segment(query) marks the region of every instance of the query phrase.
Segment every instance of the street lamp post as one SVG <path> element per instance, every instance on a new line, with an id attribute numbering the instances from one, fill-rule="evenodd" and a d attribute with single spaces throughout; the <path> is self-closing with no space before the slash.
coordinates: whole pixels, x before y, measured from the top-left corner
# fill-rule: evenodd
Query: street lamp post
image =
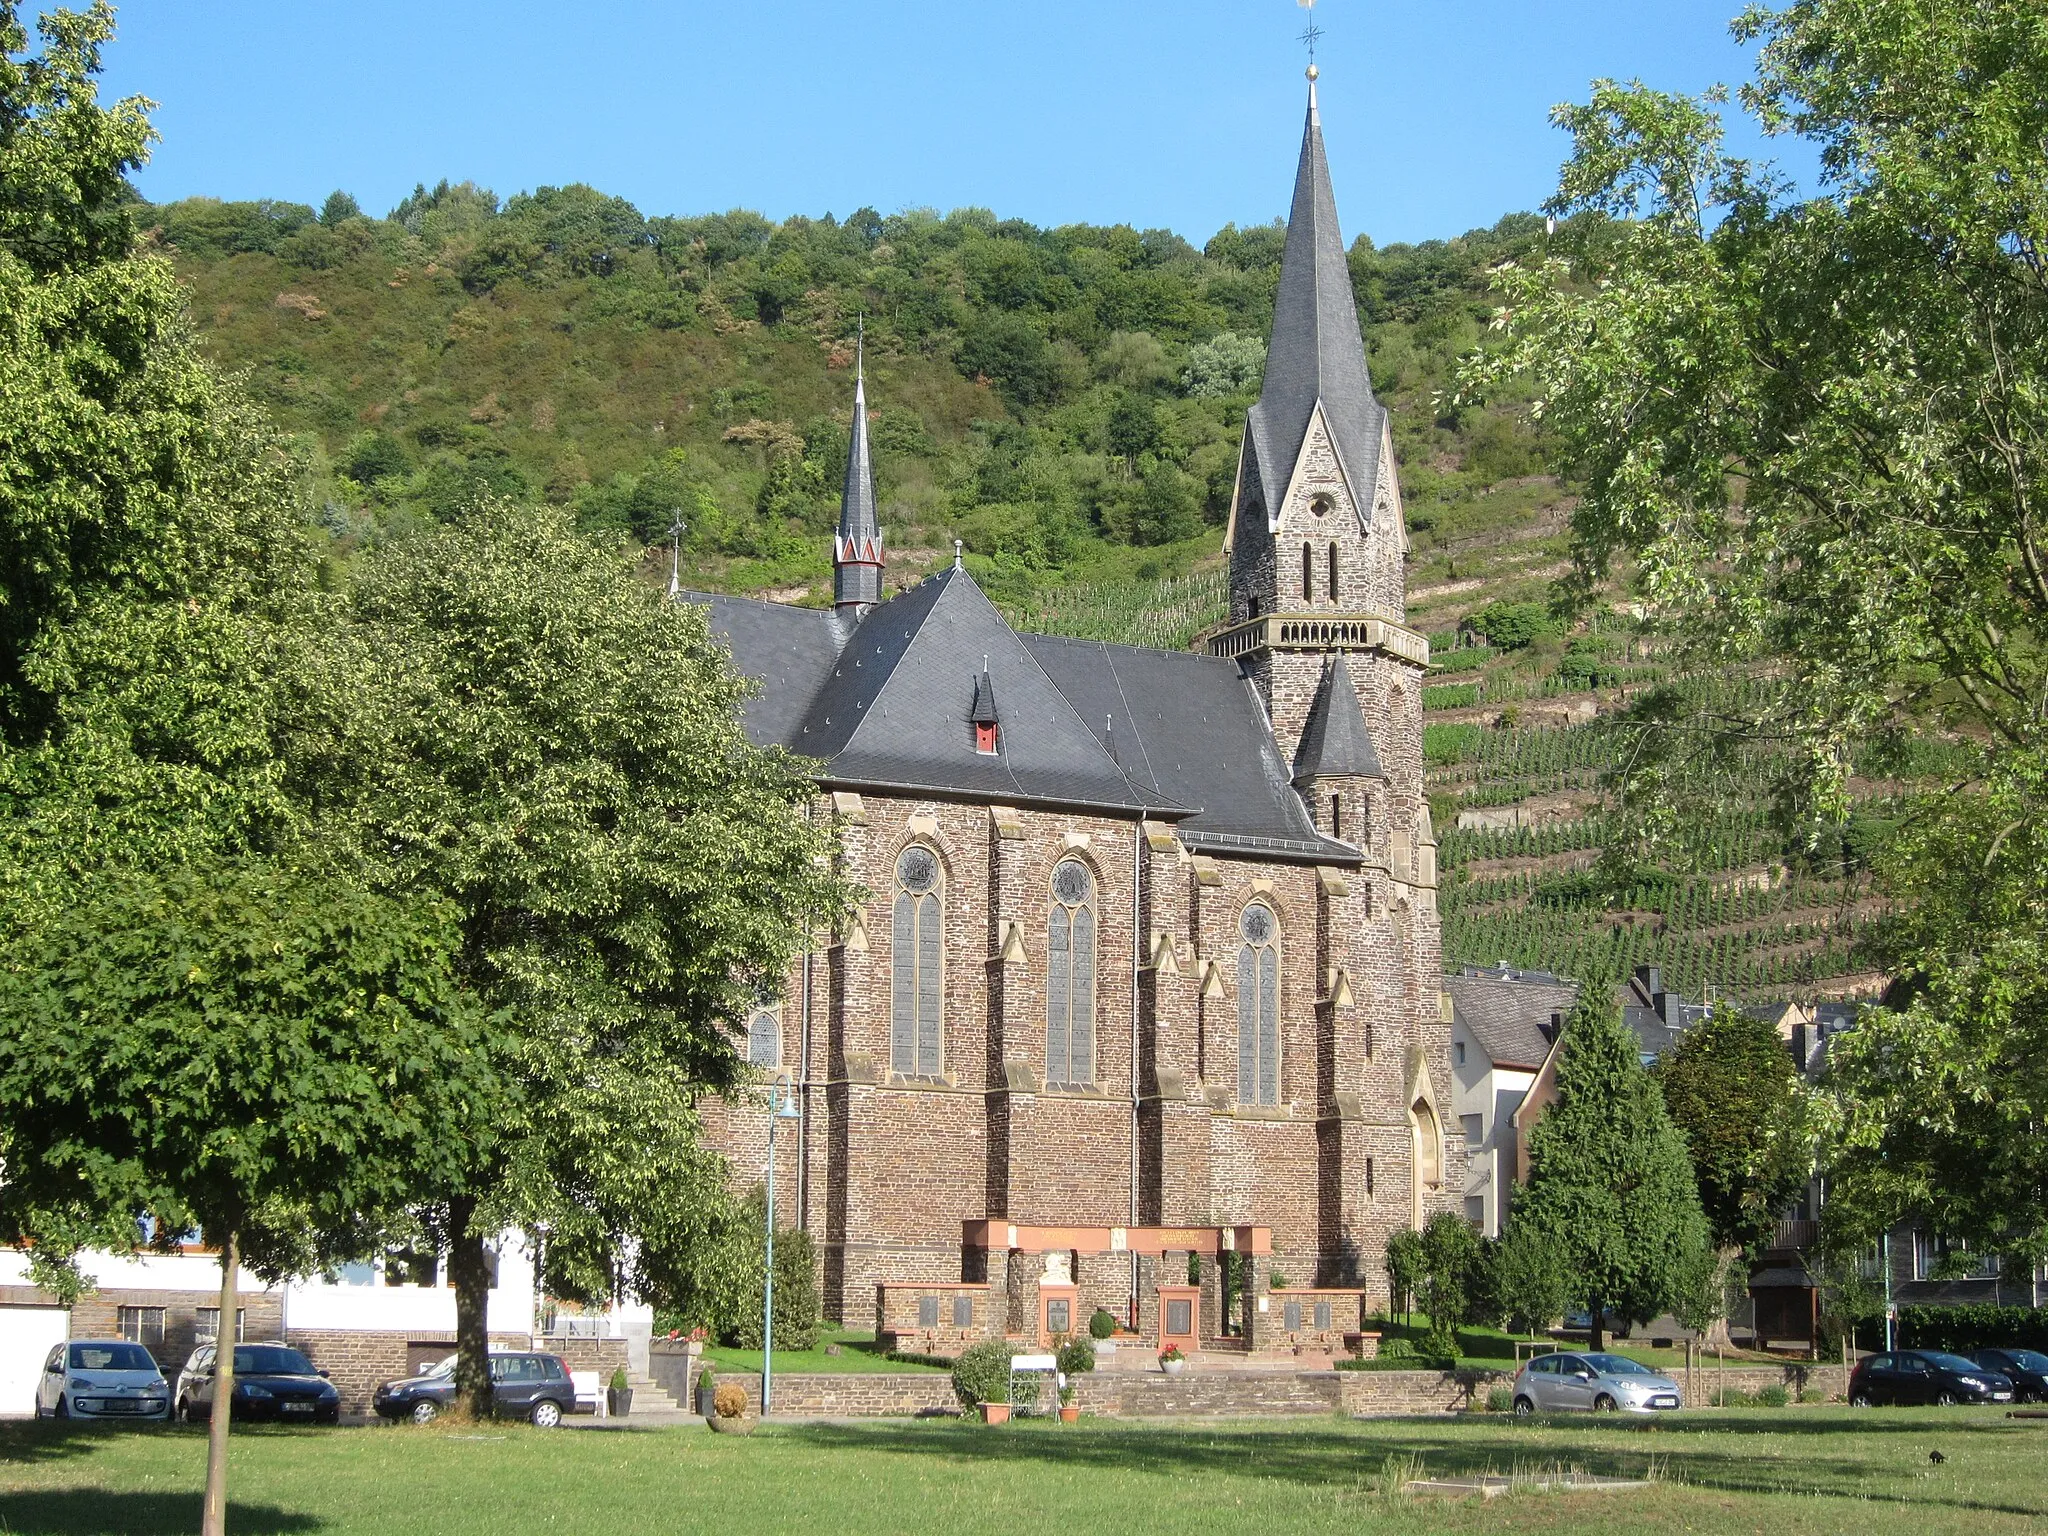
<path id="1" fill-rule="evenodd" d="M 766 1186 L 763 1363 L 761 1383 L 761 1412 L 764 1417 L 770 1412 L 772 1401 L 772 1378 L 774 1258 L 775 1133 L 779 1120 L 799 1118 L 793 1087 L 785 1075 L 771 1088 Z"/>

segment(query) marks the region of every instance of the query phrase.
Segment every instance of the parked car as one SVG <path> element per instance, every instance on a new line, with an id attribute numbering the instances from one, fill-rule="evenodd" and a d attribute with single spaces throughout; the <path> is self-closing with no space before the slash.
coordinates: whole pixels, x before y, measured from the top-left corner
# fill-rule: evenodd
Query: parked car
<path id="1" fill-rule="evenodd" d="M 574 1385 L 565 1362 L 551 1354 L 512 1351 L 492 1353 L 489 1358 L 491 1411 L 498 1417 L 525 1418 L 538 1428 L 553 1428 L 565 1414 L 577 1411 Z M 373 1397 L 373 1410 L 382 1418 L 428 1424 L 454 1402 L 455 1392 L 453 1356 L 423 1374 L 379 1385 Z"/>
<path id="2" fill-rule="evenodd" d="M 34 1417 L 64 1419 L 78 1418 L 168 1421 L 171 1397 L 170 1388 L 152 1355 L 142 1346 L 127 1340 L 85 1340 L 59 1344 L 48 1353 L 34 1400 Z"/>
<path id="3" fill-rule="evenodd" d="M 1602 1352 L 1545 1354 L 1528 1361 L 1517 1373 L 1512 1387 L 1514 1411 L 1524 1415 L 1540 1411 L 1619 1411 L 1642 1412 L 1676 1409 L 1683 1404 L 1678 1383 L 1629 1358 Z"/>
<path id="4" fill-rule="evenodd" d="M 234 1377 L 230 1410 L 231 1418 L 333 1424 L 339 1420 L 339 1390 L 299 1350 L 281 1342 L 236 1343 L 233 1357 Z M 213 1410 L 216 1360 L 216 1346 L 206 1345 L 194 1351 L 179 1375 L 176 1394 L 178 1414 L 190 1423 L 209 1419 Z"/>
<path id="5" fill-rule="evenodd" d="M 1848 1392 L 1852 1405 L 1867 1406 L 1879 1404 L 1912 1405 L 2012 1401 L 2013 1381 L 2006 1375 L 1962 1356 L 1929 1350 L 1902 1350 L 1870 1355 L 1859 1361 L 1851 1375 Z"/>
<path id="6" fill-rule="evenodd" d="M 2048 1356 L 2036 1351 L 2013 1348 L 1994 1348 L 1976 1350 L 1970 1358 L 1980 1367 L 2006 1375 L 2012 1381 L 2014 1401 L 2048 1402 Z"/>

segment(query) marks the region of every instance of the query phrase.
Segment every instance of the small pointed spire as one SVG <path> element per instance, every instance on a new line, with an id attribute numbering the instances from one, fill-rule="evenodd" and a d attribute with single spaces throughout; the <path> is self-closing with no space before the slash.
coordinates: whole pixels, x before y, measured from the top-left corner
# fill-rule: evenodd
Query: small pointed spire
<path id="1" fill-rule="evenodd" d="M 876 515 L 864 380 L 864 314 L 857 323 L 856 387 L 839 526 L 834 549 L 836 607 L 857 617 L 882 600 L 883 542 Z"/>
<path id="2" fill-rule="evenodd" d="M 954 570 L 964 570 L 964 541 L 956 537 L 954 541 L 955 555 Z"/>
<path id="3" fill-rule="evenodd" d="M 672 561 L 671 578 L 668 589 L 669 601 L 680 601 L 682 592 L 679 575 L 680 569 L 680 540 L 687 527 L 681 515 L 680 509 L 676 507 L 670 531 L 672 550 Z"/>

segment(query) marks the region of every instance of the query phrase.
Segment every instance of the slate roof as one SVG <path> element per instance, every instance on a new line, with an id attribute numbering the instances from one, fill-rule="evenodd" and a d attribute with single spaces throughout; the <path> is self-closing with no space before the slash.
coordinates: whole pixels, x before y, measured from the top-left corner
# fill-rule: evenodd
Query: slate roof
<path id="1" fill-rule="evenodd" d="M 1260 399 L 1249 412 L 1247 426 L 1269 511 L 1291 478 L 1316 405 L 1322 405 L 1346 477 L 1365 518 L 1376 479 L 1385 413 L 1371 386 L 1348 266 L 1327 165 L 1314 86 L 1312 82 Z"/>
<path id="2" fill-rule="evenodd" d="M 1469 968 L 1444 978 L 1443 987 L 1452 997 L 1455 1018 L 1472 1034 L 1496 1066 L 1531 1071 L 1540 1068 L 1555 1038 L 1555 1031 L 1577 1004 L 1579 986 L 1545 972 L 1522 972 L 1506 969 L 1492 971 Z"/>
<path id="3" fill-rule="evenodd" d="M 1677 1041 L 1687 1027 L 1704 1019 L 1710 1011 L 1705 1004 L 1689 1002 L 1664 988 L 1661 967 L 1639 965 L 1617 991 L 1624 1023 L 1637 1037 L 1645 1066 L 1661 1058 Z"/>
<path id="4" fill-rule="evenodd" d="M 1002 802 L 1030 802 L 1142 814 L 1173 822 L 1191 849 L 1356 865 L 1358 849 L 1319 835 L 1294 790 L 1256 694 L 1234 660 L 1015 633 L 966 572 L 955 566 L 880 605 L 851 627 L 825 612 L 725 596 L 692 596 L 709 607 L 711 629 L 729 643 L 736 668 L 764 685 L 742 717 L 751 740 L 821 759 L 820 782 L 852 788 L 915 790 Z M 978 699 L 1001 698 L 997 754 L 977 753 L 971 727 Z"/>
<path id="5" fill-rule="evenodd" d="M 1293 781 L 1299 785 L 1315 778 L 1353 775 L 1383 779 L 1384 775 L 1371 737 L 1364 721 L 1344 652 L 1338 652 L 1325 670 L 1295 754 Z"/>
<path id="6" fill-rule="evenodd" d="M 1033 634 L 1022 639 L 1132 781 L 1196 811 L 1175 829 L 1190 849 L 1215 852 L 1253 852 L 1284 859 L 1356 865 L 1360 857 L 1356 847 L 1321 836 L 1311 821 L 1276 746 L 1260 700 L 1236 662 L 1197 653 L 1170 652 Z"/>

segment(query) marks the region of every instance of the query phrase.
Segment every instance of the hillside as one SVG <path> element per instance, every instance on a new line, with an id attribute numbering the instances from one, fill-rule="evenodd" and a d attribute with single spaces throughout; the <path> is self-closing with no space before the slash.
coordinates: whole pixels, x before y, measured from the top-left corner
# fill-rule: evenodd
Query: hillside
<path id="1" fill-rule="evenodd" d="M 1078 226 L 1046 230 L 976 209 L 769 222 L 749 213 L 655 219 L 585 187 L 546 189 L 507 200 L 446 182 L 373 219 L 338 194 L 324 207 L 196 200 L 149 209 L 145 221 L 190 285 L 201 337 L 297 438 L 337 552 L 411 520 L 438 517 L 479 485 L 572 506 L 584 527 L 660 545 L 679 512 L 691 582 L 813 604 L 829 600 L 828 540 L 843 463 L 857 331 L 863 327 L 877 477 L 895 584 L 911 582 L 961 538 L 977 576 L 1022 625 L 1167 648 L 1187 645 L 1224 613 L 1220 543 L 1244 412 L 1256 396 L 1282 241 L 1279 225 L 1219 231 L 1200 248 L 1170 231 Z M 1468 412 L 1444 404 L 1454 359 L 1484 341 L 1489 268 L 1542 240 L 1540 221 L 1517 214 L 1453 240 L 1349 252 L 1377 387 L 1392 407 L 1412 541 L 1410 622 L 1432 634 L 1440 675 L 1426 694 L 1430 785 L 1440 831 L 1447 964 L 1511 962 L 1589 978 L 1656 961 L 1683 991 L 1763 997 L 1868 991 L 1853 944 L 1873 913 L 1862 841 L 1813 858 L 1787 846 L 1758 807 L 1698 830 L 1687 866 L 1633 869 L 1618 885 L 1589 873 L 1609 837 L 1602 786 L 1615 746 L 1604 723 L 1634 690 L 1669 680 L 1622 598 L 1563 633 L 1541 607 L 1564 563 L 1570 500 L 1543 441 L 1512 402 Z"/>

